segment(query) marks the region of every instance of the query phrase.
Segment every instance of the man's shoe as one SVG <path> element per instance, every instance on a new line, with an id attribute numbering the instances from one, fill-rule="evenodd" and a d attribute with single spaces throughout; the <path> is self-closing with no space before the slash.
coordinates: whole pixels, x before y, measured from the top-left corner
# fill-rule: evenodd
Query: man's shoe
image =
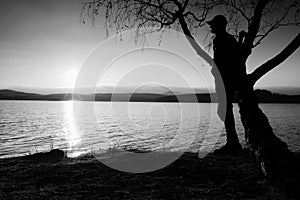
<path id="1" fill-rule="evenodd" d="M 231 154 L 235 154 L 242 150 L 242 147 L 240 143 L 225 143 L 227 144 L 222 147 L 218 149 L 217 149 L 212 153 L 217 154 L 225 154 L 223 155 L 229 154 L 229 155 Z"/>

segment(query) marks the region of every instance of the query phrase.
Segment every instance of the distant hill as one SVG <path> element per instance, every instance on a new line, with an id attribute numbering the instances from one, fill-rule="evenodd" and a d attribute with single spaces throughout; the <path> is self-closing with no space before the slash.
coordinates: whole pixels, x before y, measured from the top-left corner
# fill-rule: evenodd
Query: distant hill
<path id="1" fill-rule="evenodd" d="M 74 99 L 74 100 L 89 101 L 122 101 L 129 102 L 127 101 L 142 102 L 205 102 L 207 103 L 212 102 L 216 102 L 217 99 L 215 94 L 202 93 L 194 94 L 179 94 L 175 95 L 171 93 L 158 94 L 150 93 L 134 93 L 132 94 L 128 93 L 114 94 L 108 93 L 86 94 L 76 94 L 72 95 L 71 93 L 51 94 L 41 94 L 21 92 L 12 90 L 0 90 L 0 100 L 36 100 L 59 101 L 64 101 Z M 283 94 L 273 93 L 267 90 L 255 90 L 260 103 L 300 103 L 300 95 L 287 95 Z"/>
<path id="2" fill-rule="evenodd" d="M 300 95 L 290 95 L 275 93 L 273 93 L 267 90 L 263 90 L 257 89 L 255 92 L 258 98 L 260 103 L 300 103 Z"/>
<path id="3" fill-rule="evenodd" d="M 57 101 L 66 100 L 70 100 L 72 96 L 72 94 L 53 94 L 45 95 L 33 93 L 29 93 L 16 91 L 10 90 L 0 90 L 0 99 L 5 100 L 3 99 L 12 100 L 42 100 Z"/>
<path id="4" fill-rule="evenodd" d="M 203 94 L 189 94 L 171 95 L 165 96 L 158 99 L 157 102 L 196 102 L 194 103 L 199 102 L 208 103 L 213 102 L 217 102 L 217 99 L 215 94 L 211 94 L 205 93 Z"/>
<path id="5" fill-rule="evenodd" d="M 296 87 L 280 86 L 282 87 L 276 86 L 278 87 L 271 87 L 259 88 L 254 88 L 256 89 L 265 90 L 272 91 L 270 92 L 280 94 L 293 95 L 299 95 L 300 93 L 300 87 Z"/>
<path id="6" fill-rule="evenodd" d="M 273 93 L 267 90 L 263 90 L 257 89 L 255 92 L 258 98 L 260 103 L 300 103 L 300 95 L 289 95 L 283 94 Z M 193 94 L 172 95 L 162 97 L 157 101 L 164 102 L 179 102 L 177 101 L 184 102 L 217 102 L 217 99 L 216 94 L 209 94 L 205 93 L 207 94 L 196 94 L 196 96 Z M 233 102 L 237 102 L 236 98 Z"/>
<path id="7" fill-rule="evenodd" d="M 116 86 L 118 87 L 111 86 L 107 86 L 103 85 L 94 87 L 81 87 L 76 89 L 77 92 L 81 94 L 87 94 L 91 93 L 95 91 L 95 93 L 107 94 L 112 93 L 122 94 L 139 93 L 162 94 L 180 94 L 187 93 L 187 91 L 189 91 L 193 90 L 197 93 L 208 93 L 208 89 L 200 88 L 173 87 L 166 87 L 156 84 L 148 84 L 140 87 L 132 86 Z M 1 86 L 0 84 L 0 90 L 5 89 L 16 91 L 18 91 L 27 93 L 44 94 L 42 95 L 49 94 L 59 94 L 72 93 L 74 89 L 70 88 L 52 88 L 40 87 L 18 86 Z"/>
<path id="8" fill-rule="evenodd" d="M 187 94 L 193 91 L 198 94 L 211 93 L 215 88 L 194 87 L 190 88 L 185 87 L 171 86 L 166 87 L 158 84 L 147 84 L 139 87 L 135 86 L 117 86 L 99 85 L 95 88 L 86 86 L 86 87 L 77 88 L 76 91 L 77 93 L 84 94 L 96 93 L 107 94 L 111 93 L 120 94 L 140 93 L 161 94 L 166 95 L 170 95 L 177 94 L 175 95 L 183 94 Z M 0 85 L 0 90 L 5 89 L 23 92 L 27 93 L 44 94 L 42 95 L 51 94 L 66 94 L 74 92 L 72 88 L 57 88 L 45 87 L 23 86 L 12 86 Z M 254 89 L 267 90 L 273 93 L 283 94 L 290 95 L 300 95 L 300 86 L 268 86 L 264 87 L 257 87 Z"/>

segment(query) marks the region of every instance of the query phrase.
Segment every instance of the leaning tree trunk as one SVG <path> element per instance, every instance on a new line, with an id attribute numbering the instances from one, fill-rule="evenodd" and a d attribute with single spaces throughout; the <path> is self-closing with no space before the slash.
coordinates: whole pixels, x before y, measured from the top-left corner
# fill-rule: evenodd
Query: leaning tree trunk
<path id="1" fill-rule="evenodd" d="M 296 160 L 294 155 L 288 148 L 286 143 L 281 140 L 275 135 L 267 117 L 259 107 L 258 100 L 254 92 L 252 85 L 245 78 L 238 93 L 239 97 L 238 105 L 241 118 L 245 131 L 245 137 L 247 142 L 255 156 L 261 170 L 268 181 L 273 185 L 280 188 L 287 194 L 294 197 L 300 195 L 296 188 L 299 188 L 299 183 L 297 183 L 297 173 Z"/>
<path id="2" fill-rule="evenodd" d="M 300 44 L 300 34 L 297 35 L 280 53 L 259 67 L 253 72 L 245 77 L 238 92 L 239 98 L 238 104 L 240 109 L 240 115 L 245 131 L 245 136 L 246 140 L 256 157 L 258 163 L 264 175 L 270 183 L 282 189 L 288 194 L 292 196 L 297 196 L 299 200 L 300 190 L 298 164 L 294 154 L 288 148 L 286 143 L 282 141 L 275 135 L 267 117 L 259 107 L 258 100 L 254 92 L 253 87 L 256 81 L 269 71 L 279 65 L 288 57 L 297 50 Z"/>

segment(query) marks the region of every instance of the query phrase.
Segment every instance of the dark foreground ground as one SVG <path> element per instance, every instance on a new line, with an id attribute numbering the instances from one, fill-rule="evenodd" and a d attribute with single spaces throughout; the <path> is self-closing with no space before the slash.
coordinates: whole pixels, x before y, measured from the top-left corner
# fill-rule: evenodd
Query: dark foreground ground
<path id="1" fill-rule="evenodd" d="M 0 199 L 105 199 L 110 200 L 125 199 L 204 199 L 267 199 L 282 200 L 287 198 L 284 195 L 268 185 L 263 179 L 251 155 L 247 149 L 242 152 L 233 156 L 229 156 L 209 154 L 205 157 L 199 160 L 198 154 L 186 153 L 179 159 L 170 165 L 160 170 L 148 173 L 136 174 L 121 172 L 117 171 L 106 166 L 91 156 L 87 156 L 78 158 L 64 158 L 60 161 L 51 161 L 51 159 L 35 159 L 31 156 L 5 159 L 0 159 Z"/>

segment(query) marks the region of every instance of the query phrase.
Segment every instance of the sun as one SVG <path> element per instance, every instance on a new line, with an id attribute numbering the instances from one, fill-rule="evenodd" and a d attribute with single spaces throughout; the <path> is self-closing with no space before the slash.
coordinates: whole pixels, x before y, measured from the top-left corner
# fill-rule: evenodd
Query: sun
<path id="1" fill-rule="evenodd" d="M 76 70 L 70 70 L 66 72 L 65 75 L 65 87 L 69 88 L 73 88 L 75 84 L 78 73 L 78 71 Z"/>

